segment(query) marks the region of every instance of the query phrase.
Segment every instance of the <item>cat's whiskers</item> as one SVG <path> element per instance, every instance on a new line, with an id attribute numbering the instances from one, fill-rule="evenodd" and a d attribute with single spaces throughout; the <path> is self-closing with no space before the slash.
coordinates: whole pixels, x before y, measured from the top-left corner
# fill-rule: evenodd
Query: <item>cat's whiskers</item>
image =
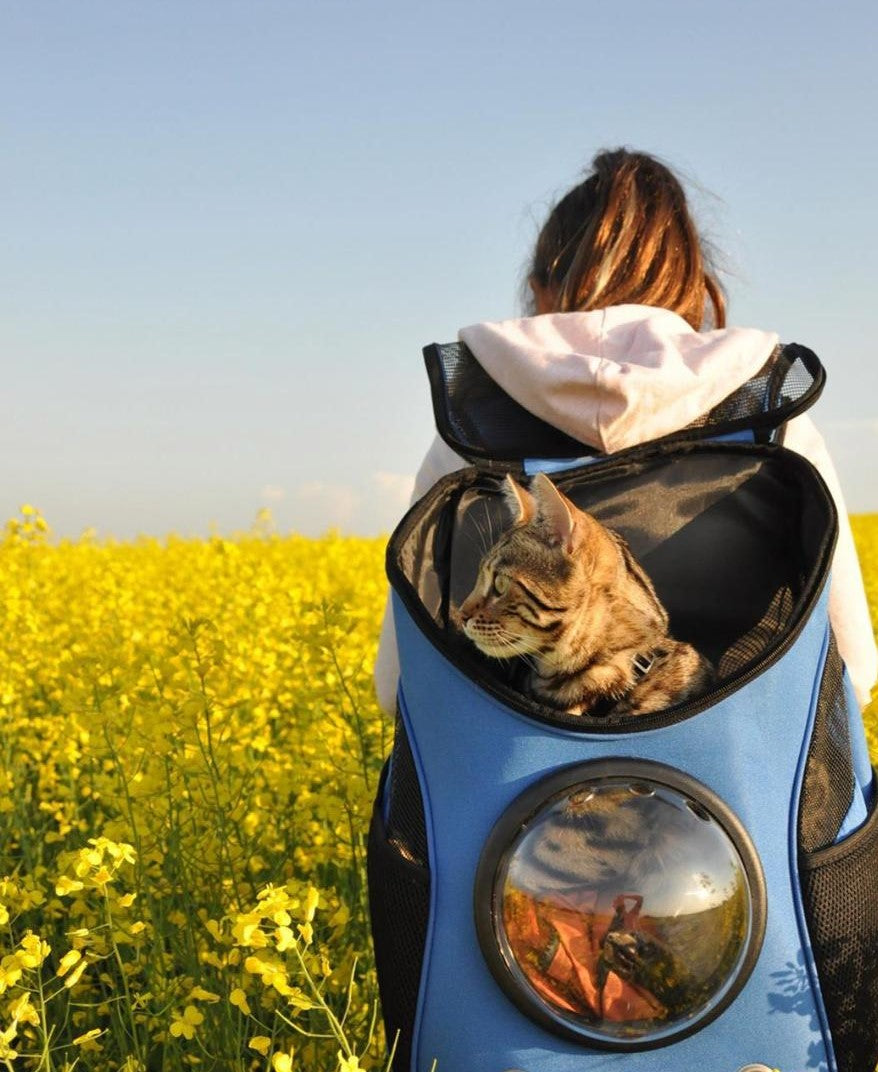
<path id="1" fill-rule="evenodd" d="M 536 639 L 525 633 L 513 631 L 506 626 L 498 623 L 497 633 L 492 634 L 492 640 L 496 638 L 505 646 L 514 647 L 514 655 L 530 661 L 537 653 Z M 522 642 L 528 644 L 528 648 L 522 649 Z M 529 662 L 532 667 L 536 669 L 535 665 Z"/>
<path id="2" fill-rule="evenodd" d="M 493 526 L 490 513 L 486 510 L 484 514 L 484 520 L 487 524 L 487 532 L 483 527 L 481 518 L 473 518 L 471 527 L 462 530 L 462 533 L 479 552 L 480 558 L 484 558 L 495 542 L 493 534 Z"/>

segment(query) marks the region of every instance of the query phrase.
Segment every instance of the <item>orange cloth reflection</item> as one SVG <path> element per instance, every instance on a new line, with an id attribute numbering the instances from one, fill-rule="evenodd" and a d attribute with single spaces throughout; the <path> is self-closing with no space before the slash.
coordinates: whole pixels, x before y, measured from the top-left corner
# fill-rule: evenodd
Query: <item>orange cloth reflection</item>
<path id="1" fill-rule="evenodd" d="M 508 941 L 518 964 L 535 990 L 552 1005 L 577 1015 L 617 1022 L 665 1019 L 668 1009 L 644 987 L 622 977 L 609 966 L 603 953 L 604 938 L 612 930 L 631 930 L 637 925 L 642 898 L 634 894 L 622 894 L 614 900 L 614 914 L 597 912 L 597 894 L 593 891 L 569 891 L 538 899 L 519 890 L 510 890 L 504 899 L 504 920 Z"/>

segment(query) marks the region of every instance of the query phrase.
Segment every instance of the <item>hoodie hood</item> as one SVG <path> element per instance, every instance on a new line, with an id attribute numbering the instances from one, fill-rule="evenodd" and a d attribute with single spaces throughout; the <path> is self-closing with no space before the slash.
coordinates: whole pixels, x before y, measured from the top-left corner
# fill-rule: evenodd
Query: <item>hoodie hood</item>
<path id="1" fill-rule="evenodd" d="M 611 453 L 676 432 L 701 417 L 759 371 L 779 342 L 777 334 L 743 327 L 697 332 L 676 313 L 648 306 L 622 305 L 588 312 L 561 313 L 477 324 L 461 329 L 459 336 L 493 380 L 528 411 L 574 438 L 604 453 Z"/>

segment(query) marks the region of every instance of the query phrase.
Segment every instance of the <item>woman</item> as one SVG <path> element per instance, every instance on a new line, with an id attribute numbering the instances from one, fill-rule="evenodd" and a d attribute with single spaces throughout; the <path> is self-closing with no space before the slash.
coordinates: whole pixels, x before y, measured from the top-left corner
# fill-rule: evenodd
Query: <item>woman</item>
<path id="1" fill-rule="evenodd" d="M 604 453 L 616 452 L 679 430 L 698 419 L 758 372 L 779 342 L 775 333 L 726 326 L 724 297 L 689 212 L 682 185 L 668 168 L 648 155 L 621 149 L 596 155 L 589 175 L 556 203 L 538 237 L 529 269 L 530 311 L 529 317 L 462 328 L 459 335 L 491 377 L 525 408 L 580 441 Z M 829 610 L 840 653 L 846 662 L 859 703 L 866 706 L 878 673 L 878 658 L 862 578 L 840 485 L 824 442 L 808 415 L 793 418 L 784 429 L 783 444 L 812 461 L 829 487 L 839 514 L 839 536 L 833 564 Z M 374 672 L 379 703 L 387 712 L 393 711 L 399 669 L 389 603 Z M 436 437 L 416 477 L 413 501 L 423 495 L 439 478 L 468 464 Z"/>

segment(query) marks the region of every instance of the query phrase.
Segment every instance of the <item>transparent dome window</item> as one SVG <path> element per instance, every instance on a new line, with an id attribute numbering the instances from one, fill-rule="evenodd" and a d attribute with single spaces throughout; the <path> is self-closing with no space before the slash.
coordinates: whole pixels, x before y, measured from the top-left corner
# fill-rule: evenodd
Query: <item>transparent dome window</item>
<path id="1" fill-rule="evenodd" d="M 691 1033 L 719 1014 L 746 981 L 758 953 L 764 926 L 764 883 L 757 855 L 739 821 L 711 791 L 679 771 L 646 761 L 612 760 L 578 765 L 545 778 L 516 801 L 494 829 L 483 854 L 476 886 L 476 914 L 481 945 L 496 979 L 518 1006 L 543 1025 L 592 1045 L 625 1049 L 652 1048 Z"/>

